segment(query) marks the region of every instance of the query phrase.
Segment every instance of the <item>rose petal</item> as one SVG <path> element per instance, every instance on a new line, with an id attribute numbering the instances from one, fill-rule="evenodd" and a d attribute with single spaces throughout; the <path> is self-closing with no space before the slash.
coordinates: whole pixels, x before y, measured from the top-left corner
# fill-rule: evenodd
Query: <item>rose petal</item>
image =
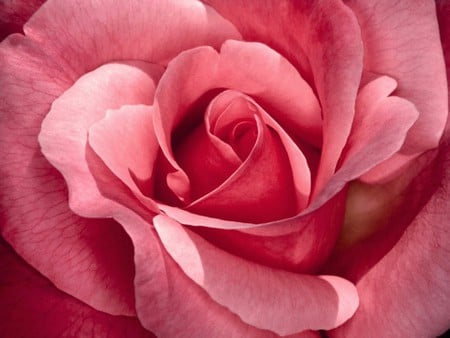
<path id="1" fill-rule="evenodd" d="M 70 211 L 67 204 L 67 189 L 61 176 L 41 155 L 37 141 L 41 121 L 50 108 L 51 102 L 67 88 L 68 84 L 64 71 L 31 42 L 18 34 L 5 39 L 0 46 L 0 89 L 0 135 L 1 141 L 0 154 L 0 175 L 2 218 L 0 225 L 3 236 L 26 261 L 48 278 L 61 290 L 87 303 L 93 307 L 109 313 L 130 315 L 134 313 L 132 249 L 125 234 L 115 222 L 86 220 L 77 216 Z"/>
<path id="2" fill-rule="evenodd" d="M 22 27 L 24 24 L 31 16 L 46 0 L 16 0 L 14 1 L 4 1 L 0 2 L 0 41 L 8 35 L 17 32 L 22 32 Z"/>
<path id="3" fill-rule="evenodd" d="M 450 267 L 448 258 L 450 250 L 448 238 L 449 234 L 448 220 L 450 181 L 450 145 L 448 141 L 441 146 L 441 154 L 431 166 L 426 174 L 414 182 L 413 189 L 417 195 L 427 195 L 434 193 L 425 206 L 420 212 L 408 227 L 395 247 L 389 252 L 367 273 L 359 281 L 357 285 L 361 299 L 361 306 L 352 320 L 331 334 L 336 337 L 360 336 L 370 332 L 375 336 L 410 336 L 414 337 L 437 336 L 445 332 L 449 328 L 450 294 L 448 284 L 450 277 Z M 406 209 L 412 204 L 405 201 Z"/>
<path id="4" fill-rule="evenodd" d="M 440 32 L 440 34 L 446 67 L 447 75 L 448 95 L 450 100 L 450 88 L 449 84 L 450 74 L 450 19 L 449 21 L 450 15 L 450 3 L 445 0 L 436 0 L 436 6 Z M 450 121 L 447 119 L 447 123 Z"/>
<path id="5" fill-rule="evenodd" d="M 198 286 L 189 279 L 172 260 L 162 246 L 157 235 L 148 223 L 128 209 L 120 208 L 116 211 L 116 218 L 123 225 L 133 242 L 135 249 L 136 279 L 135 277 L 136 305 L 138 316 L 143 326 L 152 331 L 158 336 L 165 337 L 200 337 L 204 336 L 211 337 L 250 337 L 275 338 L 275 334 L 252 327 L 244 323 L 235 315 L 215 302 Z M 312 333 L 307 333 L 306 337 Z"/>
<path id="6" fill-rule="evenodd" d="M 138 60 L 156 63 L 166 63 L 182 51 L 200 45 L 208 45 L 219 47 L 223 41 L 230 38 L 239 39 L 240 35 L 232 25 L 221 17 L 211 8 L 198 1 L 124 1 L 103 0 L 99 1 L 85 1 L 78 3 L 59 1 L 47 1 L 24 27 L 25 34 L 30 38 L 40 43 L 41 47 L 62 64 L 73 80 L 105 63 L 118 60 Z"/>
<path id="7" fill-rule="evenodd" d="M 289 63 L 277 53 L 261 44 L 235 41 L 230 40 L 224 43 L 219 54 L 211 48 L 203 47 L 184 52 L 172 61 L 160 82 L 155 97 L 155 127 L 158 140 L 167 159 L 176 171 L 168 177 L 177 188 L 177 195 L 183 200 L 188 200 L 189 180 L 174 158 L 171 145 L 174 129 L 191 114 L 189 121 L 195 120 L 198 116 L 195 105 L 202 97 L 213 89 L 230 88 L 247 94 L 262 102 L 270 102 L 271 114 L 279 120 L 289 124 L 293 128 L 299 130 L 301 124 L 291 123 L 294 119 L 301 122 L 304 127 L 302 134 L 306 137 L 312 133 L 320 127 L 320 108 L 312 91 L 306 83 Z M 275 79 L 287 79 L 281 83 Z M 268 77 L 267 74 L 275 74 L 275 77 Z"/>
<path id="8" fill-rule="evenodd" d="M 119 178 L 137 195 L 147 194 L 153 190 L 153 173 L 154 165 L 159 149 L 154 132 L 153 127 L 152 110 L 150 106 L 140 105 L 133 106 L 123 106 L 117 110 L 108 110 L 105 117 L 91 126 L 89 130 L 89 144 L 110 170 Z"/>
<path id="9" fill-rule="evenodd" d="M 0 330 L 4 337 L 46 337 L 50 338 L 65 337 L 137 337 L 155 337 L 151 332 L 146 331 L 135 317 L 113 316 L 95 310 L 59 290 L 49 281 L 27 264 L 0 238 Z"/>
<path id="10" fill-rule="evenodd" d="M 384 78 L 370 83 L 366 87 L 367 91 L 362 91 L 362 96 L 369 95 L 377 103 L 365 110 L 359 111 L 355 117 L 354 126 L 346 147 L 343 152 L 341 165 L 324 190 L 312 203 L 307 209 L 313 210 L 319 205 L 326 201 L 344 186 L 348 182 L 357 178 L 376 165 L 389 158 L 401 148 L 408 132 L 410 128 L 417 119 L 418 113 L 414 105 L 410 101 L 393 96 L 381 98 L 377 98 L 377 93 L 383 93 L 379 89 L 375 89 L 378 85 L 383 86 Z"/>
<path id="11" fill-rule="evenodd" d="M 316 276 L 299 275 L 283 271 L 275 270 L 242 260 L 218 249 L 209 244 L 200 237 L 166 216 L 159 215 L 154 218 L 154 225 L 165 248 L 186 274 L 196 283 L 204 288 L 213 299 L 237 314 L 246 322 L 257 327 L 270 330 L 282 335 L 292 334 L 308 329 L 327 329 L 339 326 L 353 315 L 358 305 L 358 296 L 352 284 L 345 280 L 335 276 Z"/>
<path id="12" fill-rule="evenodd" d="M 346 195 L 345 190 L 335 196 L 323 206 L 314 212 L 298 219 L 293 222 L 280 223 L 276 225 L 235 230 L 230 230 L 208 227 L 212 222 L 201 223 L 197 221 L 198 226 L 190 228 L 221 249 L 250 261 L 279 269 L 300 273 L 316 273 L 329 256 L 335 245 L 343 220 Z M 290 231 L 286 230 L 286 224 L 291 225 Z"/>
<path id="13" fill-rule="evenodd" d="M 356 14 L 364 36 L 364 48 L 365 52 L 364 65 L 365 72 L 387 75 L 397 80 L 398 86 L 395 95 L 406 99 L 412 102 L 420 113 L 418 120 L 414 125 L 409 133 L 401 152 L 407 155 L 413 155 L 436 147 L 441 137 L 448 114 L 447 87 L 442 49 L 439 38 L 439 28 L 437 24 L 435 2 L 420 1 L 413 6 L 407 1 L 398 2 L 393 4 L 392 1 L 386 0 L 371 2 L 356 0 L 350 0 L 345 2 Z"/>
<path id="14" fill-rule="evenodd" d="M 207 0 L 220 13 L 238 27 L 245 40 L 262 42 L 276 49 L 286 56 L 301 70 L 301 74 L 314 85 L 322 106 L 323 120 L 323 151 L 316 185 L 314 189 L 315 195 L 320 192 L 334 172 L 342 150 L 349 135 L 354 113 L 354 103 L 361 76 L 363 52 L 359 26 L 352 12 L 341 1 L 288 2 L 274 1 L 254 2 L 238 0 L 227 1 Z"/>
<path id="15" fill-rule="evenodd" d="M 63 175 L 69 188 L 69 205 L 77 214 L 87 217 L 101 217 L 109 207 L 109 201 L 101 198 L 96 183 L 89 170 L 85 157 L 88 131 L 92 124 L 100 120 L 105 116 L 107 109 L 118 108 L 126 104 L 152 104 L 155 85 L 161 73 L 161 67 L 144 62 L 135 61 L 131 62 L 107 64 L 83 76 L 66 92 L 53 102 L 52 108 L 43 121 L 39 138 L 41 149 L 46 157 Z"/>
<path id="16" fill-rule="evenodd" d="M 221 122 L 225 119 L 224 115 L 233 115 L 232 122 L 237 116 L 241 116 L 246 112 L 254 117 L 253 123 L 257 129 L 257 136 L 250 153 L 243 163 L 225 182 L 215 189 L 189 205 L 188 210 L 220 218 L 248 221 L 256 223 L 283 218 L 296 213 L 296 194 L 293 188 L 292 173 L 288 157 L 279 136 L 275 132 L 262 122 L 262 116 L 259 118 L 258 108 L 244 97 L 232 95 L 230 105 L 226 111 L 221 117 Z M 189 151 L 196 151 L 196 148 Z M 309 172 L 304 175 L 308 176 Z"/>

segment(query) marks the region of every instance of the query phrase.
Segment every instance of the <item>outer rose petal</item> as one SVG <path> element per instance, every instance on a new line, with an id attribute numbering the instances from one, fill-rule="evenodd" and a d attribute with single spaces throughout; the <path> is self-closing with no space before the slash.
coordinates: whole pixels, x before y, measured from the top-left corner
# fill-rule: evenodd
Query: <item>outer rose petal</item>
<path id="1" fill-rule="evenodd" d="M 439 28 L 437 24 L 435 5 L 434 1 L 401 1 L 393 3 L 389 0 L 372 1 L 348 0 L 347 4 L 355 13 L 361 26 L 364 44 L 364 68 L 366 75 L 375 74 L 386 74 L 397 80 L 398 87 L 394 94 L 412 102 L 420 113 L 419 118 L 410 131 L 400 153 L 406 155 L 416 155 L 436 147 L 441 137 L 448 114 L 447 89 L 447 84 L 444 70 L 445 68 L 439 36 Z M 370 181 L 380 180 L 383 176 L 387 176 L 410 160 L 409 156 L 394 157 L 390 166 L 383 166 L 383 172 L 377 171 L 376 177 L 370 179 Z"/>
<path id="2" fill-rule="evenodd" d="M 62 178 L 40 153 L 37 141 L 41 121 L 56 97 L 67 88 L 68 83 L 62 69 L 37 48 L 36 44 L 19 35 L 14 35 L 2 42 L 0 49 L 0 135 L 1 141 L 0 154 L 0 190 L 1 218 L 0 226 L 3 237 L 13 246 L 15 250 L 35 268 L 47 277 L 60 289 L 94 306 L 114 314 L 134 314 L 132 249 L 129 240 L 117 224 L 109 221 L 100 221 L 81 219 L 68 209 L 66 186 Z"/>
<path id="3" fill-rule="evenodd" d="M 40 46 L 53 58 L 61 63 L 74 80 L 83 74 L 107 62 L 121 60 L 138 60 L 156 63 L 166 63 L 181 51 L 201 45 L 210 45 L 218 48 L 224 40 L 232 38 L 239 39 L 240 35 L 232 25 L 220 16 L 211 8 L 198 1 L 178 1 L 174 0 L 160 1 L 148 1 L 130 0 L 120 1 L 108 0 L 73 2 L 48 0 L 23 28 L 28 37 L 39 42 Z"/>
<path id="4" fill-rule="evenodd" d="M 214 300 L 230 309 L 248 323 L 257 327 L 270 330 L 282 335 L 291 334 L 309 329 L 315 330 L 332 328 L 340 325 L 352 316 L 358 305 L 358 296 L 352 284 L 344 279 L 334 276 L 314 276 L 300 275 L 279 270 L 275 270 L 255 264 L 233 256 L 211 245 L 200 237 L 166 216 L 159 215 L 154 218 L 154 224 L 164 246 L 171 256 L 191 279 L 204 288 Z"/>
<path id="5" fill-rule="evenodd" d="M 437 12 L 439 24 L 440 34 L 444 55 L 446 65 L 447 75 L 447 82 L 450 82 L 450 2 L 446 0 L 437 0 L 436 2 L 437 8 Z M 448 88 L 449 99 L 450 97 L 450 85 Z"/>
<path id="6" fill-rule="evenodd" d="M 5 37 L 10 34 L 17 32 L 22 32 L 22 27 L 24 24 L 30 17 L 46 0 L 5 0 L 0 2 L 0 41 Z"/>
<path id="7" fill-rule="evenodd" d="M 415 190 L 425 190 L 438 187 L 428 202 L 408 227 L 400 240 L 391 251 L 380 260 L 357 284 L 361 300 L 360 308 L 350 322 L 333 332 L 333 336 L 342 337 L 366 335 L 369 331 L 372 337 L 387 336 L 400 337 L 404 336 L 413 337 L 436 336 L 443 333 L 450 325 L 450 290 L 448 286 L 450 279 L 450 264 L 448 259 L 450 252 L 448 213 L 450 209 L 450 144 L 448 140 L 441 145 L 440 156 L 436 159 L 437 167 L 433 168 L 416 183 Z"/>
<path id="8" fill-rule="evenodd" d="M 0 331 L 3 337 L 21 337 L 25 338 L 40 337 L 52 338 L 69 337 L 86 337 L 99 338 L 103 337 L 120 338 L 124 337 L 143 338 L 155 337 L 152 333 L 147 331 L 142 327 L 137 319 L 121 316 L 112 316 L 95 310 L 59 290 L 24 261 L 0 238 Z"/>

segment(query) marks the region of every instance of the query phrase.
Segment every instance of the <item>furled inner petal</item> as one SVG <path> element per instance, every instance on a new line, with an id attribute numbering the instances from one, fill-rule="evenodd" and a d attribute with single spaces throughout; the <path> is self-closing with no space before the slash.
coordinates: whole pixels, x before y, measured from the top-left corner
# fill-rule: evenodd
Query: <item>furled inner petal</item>
<path id="1" fill-rule="evenodd" d="M 184 52 L 172 60 L 160 82 L 155 97 L 155 127 L 158 140 L 164 154 L 173 169 L 166 179 L 180 200 L 189 201 L 190 182 L 188 177 L 177 162 L 174 156 L 172 147 L 174 132 L 182 122 L 192 118 L 193 110 L 197 102 L 207 93 L 215 89 L 228 88 L 250 95 L 262 105 L 284 128 L 308 142 L 316 145 L 320 144 L 321 132 L 321 121 L 320 106 L 311 88 L 301 77 L 293 66 L 279 54 L 262 44 L 229 40 L 223 44 L 220 53 L 209 47 L 200 47 Z"/>
<path id="2" fill-rule="evenodd" d="M 287 217 L 297 212 L 296 194 L 293 179 L 291 165 L 285 149 L 280 137 L 271 127 L 265 124 L 257 106 L 239 93 L 228 91 L 218 96 L 211 106 L 210 113 L 210 127 L 217 137 L 230 146 L 236 154 L 243 162 L 222 184 L 189 205 L 188 210 L 221 218 L 255 222 L 260 222 Z M 214 104 L 218 101 L 223 104 L 224 99 L 227 104 L 224 110 L 216 109 Z M 194 164 L 192 169 L 206 175 L 210 174 Z M 197 149 L 190 149 L 186 153 L 195 152 Z M 197 183 L 190 177 L 193 187 Z M 308 177 L 309 173 L 307 167 L 304 174 Z M 202 176 L 197 177 L 202 181 Z"/>
<path id="3" fill-rule="evenodd" d="M 213 246 L 194 233 L 188 230 L 175 221 L 163 215 L 154 217 L 154 225 L 165 248 L 182 269 L 193 281 L 199 285 L 217 302 L 223 305 L 236 314 L 244 321 L 254 326 L 272 331 L 284 336 L 309 329 L 329 329 L 339 326 L 351 317 L 358 306 L 358 297 L 354 285 L 344 279 L 334 276 L 312 276 L 296 274 L 261 266 L 233 256 Z"/>

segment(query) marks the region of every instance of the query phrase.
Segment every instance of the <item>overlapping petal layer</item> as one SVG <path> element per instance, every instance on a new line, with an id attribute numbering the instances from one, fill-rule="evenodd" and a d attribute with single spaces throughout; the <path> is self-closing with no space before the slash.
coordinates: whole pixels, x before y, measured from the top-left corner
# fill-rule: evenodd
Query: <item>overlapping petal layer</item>
<path id="1" fill-rule="evenodd" d="M 0 158 L 0 176 L 2 215 L 1 227 L 2 235 L 25 260 L 49 279 L 60 289 L 96 308 L 114 314 L 134 314 L 132 247 L 126 235 L 115 222 L 83 219 L 75 215 L 68 207 L 66 184 L 60 175 L 41 154 L 37 140 L 42 120 L 50 108 L 51 104 L 70 84 L 63 70 L 34 43 L 19 35 L 14 35 L 2 42 L 0 53 L 1 121 L 0 126 L 2 156 Z M 106 286 L 99 289 L 98 285 Z"/>
<path id="2" fill-rule="evenodd" d="M 216 248 L 166 216 L 159 215 L 155 217 L 154 222 L 155 227 L 164 246 L 171 256 L 191 279 L 204 288 L 213 299 L 237 314 L 246 322 L 257 327 L 270 330 L 282 335 L 292 334 L 308 329 L 329 329 L 340 325 L 352 316 L 358 305 L 358 296 L 352 284 L 345 280 L 334 276 L 311 276 L 294 274 L 261 266 L 235 257 Z"/>
<path id="3" fill-rule="evenodd" d="M 151 333 L 143 328 L 137 318 L 110 315 L 92 308 L 69 295 L 57 289 L 51 282 L 46 279 L 25 262 L 1 238 L 0 243 L 0 254 L 2 258 L 0 262 L 0 330 L 5 337 L 103 337 L 107 336 L 117 338 L 127 337 L 144 338 L 156 337 Z"/>

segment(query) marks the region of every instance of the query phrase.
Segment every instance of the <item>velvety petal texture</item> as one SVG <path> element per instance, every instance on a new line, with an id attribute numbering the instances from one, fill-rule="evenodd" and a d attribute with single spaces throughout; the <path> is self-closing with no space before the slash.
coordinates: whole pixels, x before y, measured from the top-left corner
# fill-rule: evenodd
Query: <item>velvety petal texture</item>
<path id="1" fill-rule="evenodd" d="M 363 53 L 359 26 L 354 15 L 345 5 L 338 1 L 318 1 L 305 3 L 284 1 L 252 2 L 240 0 L 234 0 L 225 2 L 213 0 L 205 1 L 212 5 L 226 18 L 235 24 L 246 40 L 255 40 L 265 43 L 289 58 L 299 68 L 301 72 L 314 86 L 321 104 L 323 117 L 323 151 L 316 184 L 314 189 L 315 193 L 320 192 L 334 172 L 341 153 L 351 129 L 354 112 L 354 105 L 362 70 Z"/>
<path id="2" fill-rule="evenodd" d="M 199 1 L 190 0 L 186 1 L 138 1 L 134 0 L 119 2 L 110 0 L 88 1 L 76 3 L 51 0 L 46 2 L 25 26 L 24 30 L 27 37 L 39 42 L 41 48 L 61 64 L 74 80 L 83 74 L 107 62 L 121 60 L 139 60 L 156 63 L 165 63 L 182 51 L 200 45 L 210 45 L 218 48 L 225 39 L 233 38 L 239 39 L 240 35 L 232 25 L 221 17 L 210 7 Z M 179 31 L 185 32 L 181 38 Z"/>
<path id="3" fill-rule="evenodd" d="M 0 199 L 2 210 L 0 226 L 2 235 L 25 260 L 49 279 L 60 289 L 97 309 L 101 309 L 109 313 L 131 315 L 135 313 L 134 305 L 133 282 L 133 253 L 131 244 L 117 223 L 106 220 L 90 220 L 77 217 L 68 207 L 67 190 L 64 180 L 40 153 L 37 139 L 42 119 L 49 110 L 52 102 L 68 87 L 69 83 L 59 65 L 48 58 L 35 44 L 18 35 L 14 35 L 2 42 L 0 52 L 0 93 L 1 99 L 0 130 L 1 144 L 0 171 Z M 98 284 L 107 286 L 99 289 Z"/>
<path id="4" fill-rule="evenodd" d="M 160 67 L 152 64 L 139 62 L 107 64 L 83 76 L 68 90 L 52 103 L 52 108 L 43 121 L 39 138 L 41 149 L 46 157 L 64 176 L 69 188 L 69 202 L 72 210 L 86 217 L 101 217 L 103 209 L 108 209 L 109 201 L 102 199 L 98 192 L 95 181 L 90 173 L 85 157 L 85 153 L 89 128 L 104 117 L 109 109 L 116 109 L 126 104 L 152 104 L 155 85 L 162 71 Z M 83 99 L 90 96 L 92 99 Z"/>
<path id="5" fill-rule="evenodd" d="M 388 0 L 373 2 L 350 0 L 345 3 L 354 11 L 363 32 L 364 50 L 364 76 L 371 77 L 375 74 L 385 74 L 397 80 L 399 84 L 394 94 L 412 102 L 420 113 L 417 121 L 412 128 L 400 152 L 404 155 L 416 155 L 437 146 L 442 135 L 448 114 L 447 83 L 444 70 L 445 66 L 439 35 L 439 29 L 436 17 L 436 7 L 434 1 L 416 1 L 413 5 L 407 1 L 399 2 L 394 4 Z M 364 177 L 369 181 L 374 182 L 392 174 L 395 169 L 385 165 L 377 175 Z M 412 158 L 408 156 L 392 158 L 391 167 L 400 168 Z"/>
<path id="6" fill-rule="evenodd" d="M 0 41 L 8 35 L 14 33 L 18 32 L 22 32 L 22 28 L 25 23 L 31 16 L 46 0 L 15 0 L 13 1 L 4 1 L 0 2 Z"/>
<path id="7" fill-rule="evenodd" d="M 213 299 L 237 314 L 246 322 L 257 327 L 270 330 L 282 335 L 292 334 L 308 329 L 329 329 L 340 325 L 352 316 L 358 305 L 358 296 L 352 284 L 341 278 L 334 276 L 321 276 L 317 277 L 293 274 L 274 270 L 250 263 L 219 250 L 166 216 L 155 216 L 154 224 L 164 246 L 171 256 L 191 279 L 204 288 Z"/>
<path id="8" fill-rule="evenodd" d="M 136 318 L 123 316 L 113 316 L 96 310 L 59 290 L 49 281 L 41 275 L 19 257 L 7 243 L 0 239 L 0 313 L 1 317 L 0 324 L 0 330 L 5 337 L 45 337 L 49 338 L 70 337 L 117 337 L 150 338 L 155 336 L 150 332 L 144 329 Z"/>

